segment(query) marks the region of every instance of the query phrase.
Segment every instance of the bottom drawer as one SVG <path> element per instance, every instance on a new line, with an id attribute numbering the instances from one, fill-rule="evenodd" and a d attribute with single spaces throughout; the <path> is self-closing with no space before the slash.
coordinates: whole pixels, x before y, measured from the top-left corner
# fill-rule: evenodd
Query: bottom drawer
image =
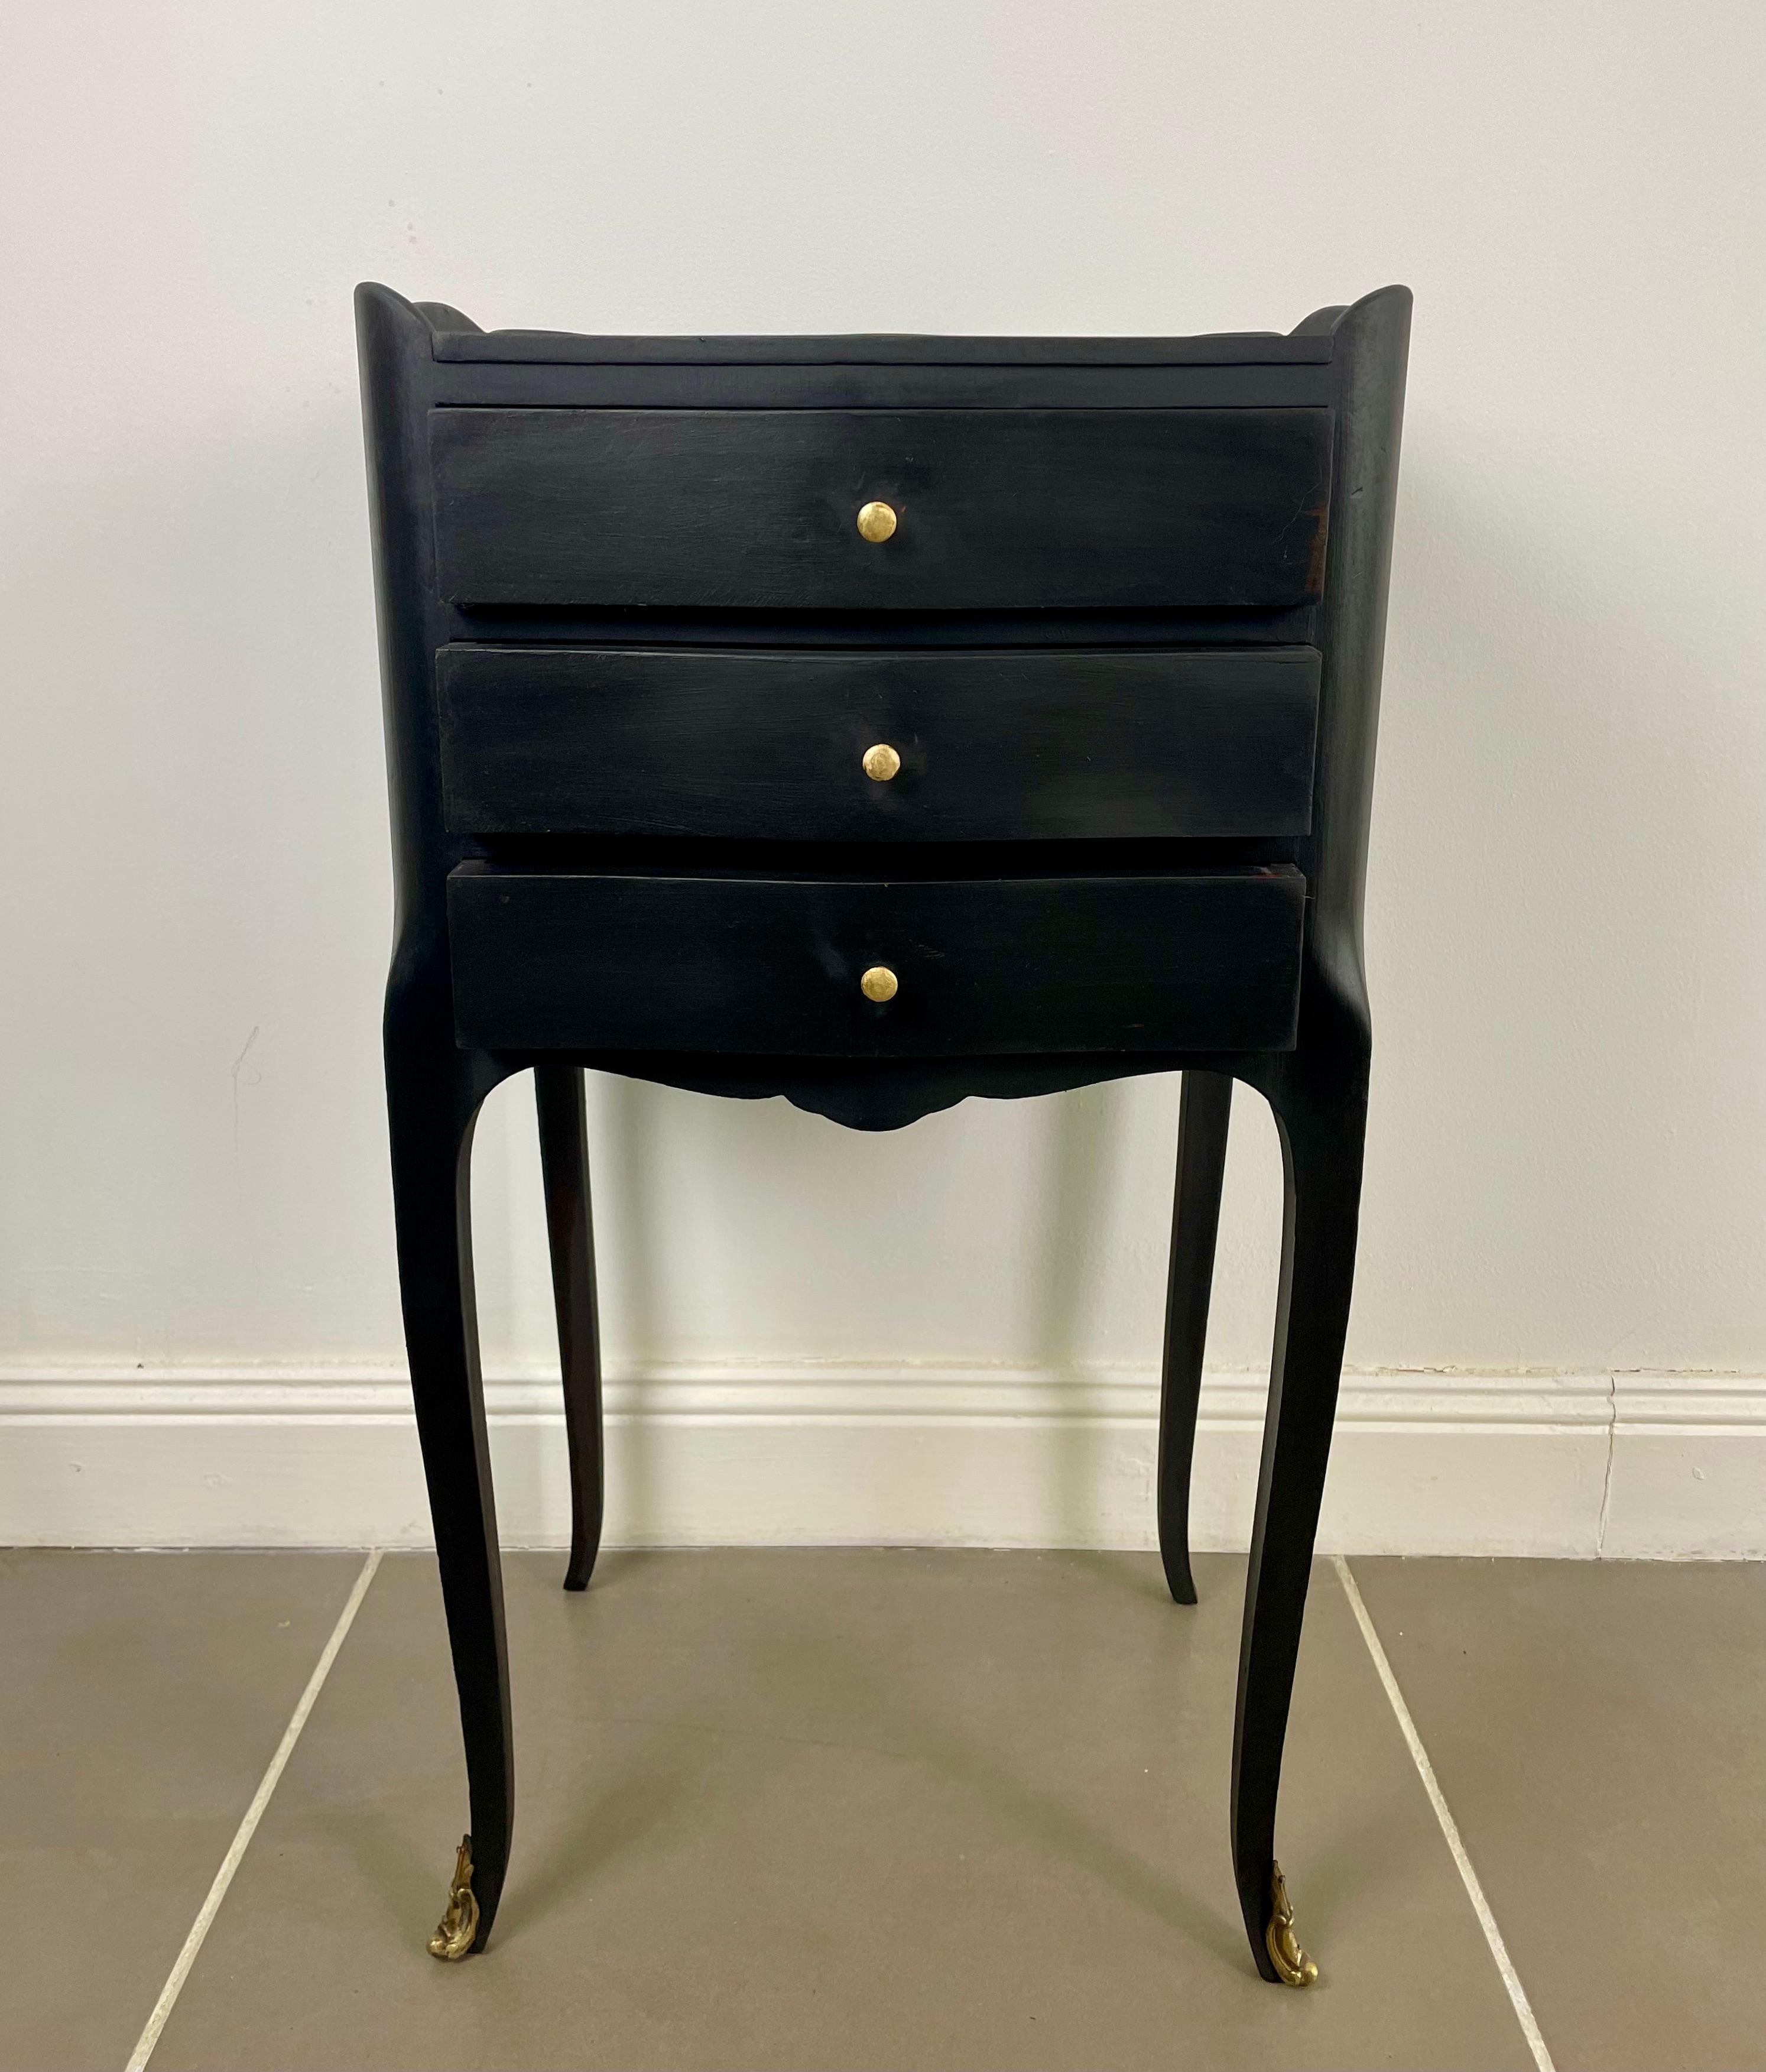
<path id="1" fill-rule="evenodd" d="M 1291 867 L 1140 877 L 893 882 L 524 872 L 467 864 L 450 878 L 449 910 L 458 1036 L 464 1044 L 494 1050 L 659 1051 L 864 1057 L 1287 1048 L 1294 1041 L 1305 881 Z"/>

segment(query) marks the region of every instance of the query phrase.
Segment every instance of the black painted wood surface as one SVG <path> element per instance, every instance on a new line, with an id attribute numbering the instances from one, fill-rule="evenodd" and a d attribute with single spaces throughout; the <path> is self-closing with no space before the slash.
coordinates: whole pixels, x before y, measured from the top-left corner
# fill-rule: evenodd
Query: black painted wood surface
<path id="1" fill-rule="evenodd" d="M 856 410 L 1082 409 L 1087 410 L 1329 407 L 1333 394 L 1329 367 L 1316 362 L 1070 365 L 1045 363 L 925 364 L 848 363 L 765 364 L 653 360 L 618 362 L 437 361 L 433 370 L 432 403 L 439 407 L 488 408 Z"/>
<path id="2" fill-rule="evenodd" d="M 574 1066 L 548 1062 L 534 1070 L 536 1100 L 563 1388 L 572 1496 L 572 1542 L 564 1587 L 571 1591 L 585 1589 L 597 1560 L 603 1523 L 605 1482 L 599 1326 L 583 1073 Z"/>
<path id="3" fill-rule="evenodd" d="M 1192 1069 L 1183 1073 L 1162 1365 L 1159 1440 L 1156 1466 L 1156 1509 L 1160 1552 L 1168 1585 L 1175 1602 L 1190 1605 L 1198 1601 L 1189 1561 L 1189 1491 L 1228 1137 L 1233 1080 L 1225 1075 Z"/>
<path id="4" fill-rule="evenodd" d="M 834 842 L 1279 837 L 1304 833 L 1310 819 L 1319 657 L 1312 649 L 906 653 L 452 646 L 437 658 L 442 777 L 448 826 L 460 834 L 637 834 Z M 862 758 L 876 744 L 894 749 L 901 767 L 886 780 L 866 775 Z"/>
<path id="5" fill-rule="evenodd" d="M 1098 878 L 906 882 L 521 872 L 465 865 L 449 886 L 457 1028 L 466 1045 L 499 1050 L 688 1050 L 745 1054 L 854 1057 L 1058 1051 L 1279 1048 L 1292 1040 L 1298 981 L 1304 880 L 1292 869 L 1134 878 Z M 896 997 L 878 1003 L 860 992 L 862 974 L 885 965 L 900 981 Z"/>
<path id="6" fill-rule="evenodd" d="M 1224 366 L 1328 364 L 1332 356 L 1329 335 L 1300 330 L 1292 333 L 1257 331 L 1165 338 L 1127 337 L 940 336 L 911 334 L 856 334 L 794 336 L 599 336 L 520 328 L 484 331 L 445 304 L 419 304 L 434 322 L 433 354 L 437 361 L 574 364 L 749 365 L 770 370 L 831 365 L 889 366 L 945 369 L 983 366 L 1068 366 L 1091 370 L 1123 366 Z"/>
<path id="7" fill-rule="evenodd" d="M 1265 1979 L 1280 1762 L 1351 1293 L 1370 1047 L 1361 917 L 1410 306 L 1403 288 L 1314 313 L 1292 333 L 1148 340 L 587 339 L 481 331 L 458 310 L 363 286 L 357 298 L 393 833 L 396 919 L 384 1027 L 399 1265 L 411 1371 L 461 1707 L 484 1947 L 506 1877 L 514 1808 L 510 1691 L 472 1289 L 467 1168 L 477 1107 L 501 1078 L 536 1070 L 577 1510 L 569 1581 L 585 1580 L 599 1508 L 598 1367 L 581 1065 L 748 1099 L 778 1095 L 856 1128 L 895 1128 L 972 1095 L 1016 1097 L 1163 1069 L 1187 1074 L 1167 1334 L 1157 1523 L 1174 1594 L 1187 1594 L 1187 1485 L 1231 1080 L 1256 1087 L 1276 1115 L 1286 1176 L 1282 1274 L 1233 1740 L 1232 1860 L 1253 1960 Z M 906 740 L 899 791 L 854 794 L 850 755 L 875 714 Z M 877 496 L 902 512 L 896 540 L 871 548 L 852 527 L 858 504 Z M 896 1001 L 856 1004 L 859 959 L 901 964 Z"/>
<path id="8" fill-rule="evenodd" d="M 456 604 L 890 610 L 1292 606 L 1318 594 L 1329 475 L 1330 414 L 1325 409 L 1135 411 L 439 410 L 429 420 L 442 594 Z M 895 536 L 875 545 L 858 535 L 856 513 L 870 500 L 887 501 L 900 516 Z"/>

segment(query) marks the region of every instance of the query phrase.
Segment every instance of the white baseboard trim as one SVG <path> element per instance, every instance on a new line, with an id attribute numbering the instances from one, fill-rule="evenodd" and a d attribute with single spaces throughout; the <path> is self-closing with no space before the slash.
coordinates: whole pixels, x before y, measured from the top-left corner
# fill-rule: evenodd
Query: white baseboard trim
<path id="1" fill-rule="evenodd" d="M 809 1365 L 660 1367 L 608 1388 L 609 1544 L 1150 1547 L 1157 1384 L 1145 1371 L 1016 1370 L 959 1365 L 883 1369 Z M 1680 1558 L 1766 1557 L 1766 1377 L 1377 1372 L 1345 1376 L 1320 1539 L 1325 1552 Z M 125 1546 L 422 1546 L 430 1535 L 407 1383 L 397 1371 L 12 1366 L 0 1369 L 0 1544 Z M 487 1383 L 503 1542 L 509 1547 L 563 1545 L 569 1527 L 561 1412 L 556 1379 L 535 1373 L 501 1375 Z M 1206 1383 L 1197 1454 L 1192 1531 L 1201 1549 L 1242 1548 L 1249 1534 L 1265 1391 L 1262 1378 L 1223 1374 Z"/>

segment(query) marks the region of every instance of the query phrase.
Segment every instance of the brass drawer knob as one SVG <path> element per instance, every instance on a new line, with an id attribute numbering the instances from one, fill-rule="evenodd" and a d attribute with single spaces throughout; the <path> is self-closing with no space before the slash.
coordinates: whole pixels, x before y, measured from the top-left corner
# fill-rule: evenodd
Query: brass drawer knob
<path id="1" fill-rule="evenodd" d="M 879 783 L 889 782 L 897 775 L 901 767 L 901 757 L 893 746 L 881 743 L 868 747 L 862 758 L 862 767 L 866 777 Z"/>
<path id="2" fill-rule="evenodd" d="M 870 544 L 880 544 L 888 541 L 897 531 L 898 520 L 896 511 L 887 502 L 871 501 L 863 505 L 857 514 L 856 524 L 860 536 Z"/>
<path id="3" fill-rule="evenodd" d="M 888 966 L 877 965 L 866 969 L 860 980 L 861 991 L 866 998 L 875 1003 L 886 1003 L 896 996 L 899 987 L 897 975 Z"/>

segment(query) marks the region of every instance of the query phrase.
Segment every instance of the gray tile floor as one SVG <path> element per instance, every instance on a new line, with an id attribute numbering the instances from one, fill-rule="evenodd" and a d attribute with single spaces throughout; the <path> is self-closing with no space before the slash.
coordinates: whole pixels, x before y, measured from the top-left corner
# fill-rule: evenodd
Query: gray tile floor
<path id="1" fill-rule="evenodd" d="M 199 2067 L 1518 2066 L 1535 2061 L 1338 1574 L 1318 1568 L 1290 1737 L 1280 1852 L 1324 1984 L 1308 1995 L 1259 1985 L 1241 1944 L 1225 1848 L 1225 1798 L 1242 1561 L 1203 1562 L 1199 1608 L 1171 1606 L 1152 1559 L 1123 1554 L 754 1551 L 607 1556 L 586 1598 L 561 1593 L 560 1556 L 507 1563 L 521 1796 L 511 1881 L 491 1953 L 453 1967 L 425 1955 L 464 1815 L 463 1779 L 433 1561 L 382 1561 L 153 2051 L 154 2072 Z M 1555 2064 L 1559 2067 L 1766 2066 L 1766 1973 L 1752 1949 L 1766 1852 L 1766 1568 L 1356 1560 L 1352 1572 Z M 359 1556 L 0 1555 L 10 1674 L 0 1688 L 0 1845 L 14 1915 L 0 1998 L 0 2067 L 124 2066 L 363 1566 Z"/>

